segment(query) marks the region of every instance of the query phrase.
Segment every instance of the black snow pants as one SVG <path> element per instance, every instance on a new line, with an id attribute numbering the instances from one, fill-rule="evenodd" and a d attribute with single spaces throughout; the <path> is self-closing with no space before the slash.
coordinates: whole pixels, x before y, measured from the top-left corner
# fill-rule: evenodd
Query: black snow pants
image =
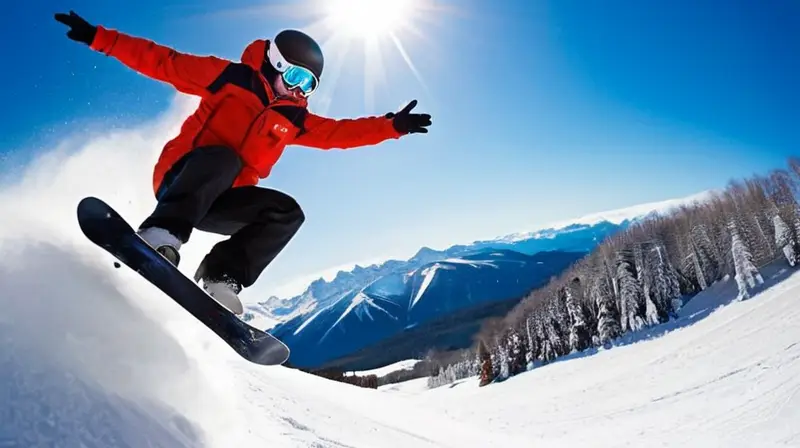
<path id="1" fill-rule="evenodd" d="M 297 202 L 286 194 L 276 190 L 255 186 L 231 187 L 242 166 L 240 156 L 229 148 L 221 146 L 207 146 L 197 148 L 188 153 L 167 172 L 156 194 L 158 203 L 152 214 L 142 222 L 139 228 L 160 227 L 170 231 L 184 243 L 188 242 L 193 229 L 231 236 L 216 244 L 206 256 L 204 261 L 207 277 L 213 279 L 231 278 L 244 287 L 251 286 L 263 271 L 289 242 L 305 220 L 304 214 Z"/>

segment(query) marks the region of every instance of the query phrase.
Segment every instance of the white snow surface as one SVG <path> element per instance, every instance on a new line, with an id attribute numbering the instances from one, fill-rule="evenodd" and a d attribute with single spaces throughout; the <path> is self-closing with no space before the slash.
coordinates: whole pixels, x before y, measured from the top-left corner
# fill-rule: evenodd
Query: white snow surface
<path id="1" fill-rule="evenodd" d="M 688 308 L 704 318 L 647 340 L 540 367 L 497 384 L 478 389 L 475 378 L 433 390 L 424 387 L 424 379 L 371 391 L 281 367 L 260 367 L 244 361 L 184 311 L 130 270 L 112 268 L 112 259 L 82 236 L 73 217 L 79 198 L 100 192 L 127 216 L 140 217 L 153 206 L 147 183 L 151 159 L 175 127 L 157 124 L 94 139 L 40 161 L 13 185 L 0 186 L 0 385 L 0 446 L 117 447 L 242 447 L 391 448 L 540 446 L 555 447 L 582 446 L 770 447 L 800 445 L 800 276 L 795 275 L 742 302 L 736 302 L 711 312 L 698 301 Z M 195 266 L 207 245 L 204 241 L 183 252 L 188 270 Z"/>
<path id="2" fill-rule="evenodd" d="M 427 289 L 431 284 L 436 273 L 440 269 L 444 269 L 448 268 L 440 263 L 436 263 L 432 265 L 423 269 L 421 272 L 423 279 L 419 288 L 415 294 L 408 308 L 413 308 L 416 303 L 420 300 Z"/>

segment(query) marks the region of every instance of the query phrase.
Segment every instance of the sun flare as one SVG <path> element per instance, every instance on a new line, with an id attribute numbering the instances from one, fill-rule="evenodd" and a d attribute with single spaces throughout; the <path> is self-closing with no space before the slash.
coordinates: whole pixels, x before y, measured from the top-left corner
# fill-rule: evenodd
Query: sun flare
<path id="1" fill-rule="evenodd" d="M 421 8 L 422 0 L 395 0 L 389 1 L 367 0 L 329 0 L 324 3 L 328 23 L 331 28 L 354 37 L 369 39 L 379 38 L 389 36 L 412 23 L 414 14 Z"/>

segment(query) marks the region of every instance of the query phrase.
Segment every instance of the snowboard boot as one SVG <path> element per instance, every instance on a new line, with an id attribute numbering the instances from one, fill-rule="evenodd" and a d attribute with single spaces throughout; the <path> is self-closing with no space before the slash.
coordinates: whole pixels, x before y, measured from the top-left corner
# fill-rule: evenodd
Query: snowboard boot
<path id="1" fill-rule="evenodd" d="M 172 264 L 177 267 L 180 261 L 180 257 L 179 250 L 182 244 L 180 240 L 168 231 L 164 229 L 156 227 L 147 227 L 149 228 L 140 229 L 137 233 L 139 236 Z"/>
<path id="2" fill-rule="evenodd" d="M 244 312 L 243 306 L 238 296 L 242 289 L 241 284 L 226 275 L 213 275 L 209 273 L 207 267 L 205 257 L 200 264 L 195 274 L 194 278 L 196 282 L 202 281 L 202 287 L 208 294 L 236 315 L 241 316 Z"/>

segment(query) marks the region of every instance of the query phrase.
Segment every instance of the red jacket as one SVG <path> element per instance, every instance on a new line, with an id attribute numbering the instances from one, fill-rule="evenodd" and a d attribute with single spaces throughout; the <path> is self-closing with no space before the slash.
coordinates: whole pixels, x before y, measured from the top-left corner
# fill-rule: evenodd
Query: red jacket
<path id="1" fill-rule="evenodd" d="M 155 166 L 153 176 L 153 191 L 157 191 L 165 174 L 173 164 L 193 148 L 206 145 L 226 145 L 239 153 L 245 165 L 232 186 L 255 185 L 262 178 L 266 178 L 288 143 L 323 149 L 339 148 L 344 149 L 374 144 L 402 136 L 392 127 L 392 121 L 382 116 L 338 120 L 315 115 L 307 110 L 306 101 L 289 98 L 278 98 L 260 70 L 269 40 L 256 40 L 249 44 L 242 55 L 239 63 L 212 56 L 199 56 L 181 53 L 142 38 L 138 38 L 99 26 L 91 48 L 117 59 L 130 68 L 148 77 L 168 83 L 184 93 L 198 96 L 202 99 L 197 110 L 184 121 L 179 135 L 166 144 Z"/>

